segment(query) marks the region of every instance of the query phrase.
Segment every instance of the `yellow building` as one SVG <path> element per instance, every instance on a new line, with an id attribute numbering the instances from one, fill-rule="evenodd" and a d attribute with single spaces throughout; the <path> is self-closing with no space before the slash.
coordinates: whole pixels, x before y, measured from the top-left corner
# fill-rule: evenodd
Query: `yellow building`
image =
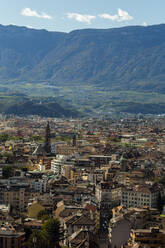
<path id="1" fill-rule="evenodd" d="M 43 210 L 44 210 L 46 209 L 37 202 L 34 202 L 33 204 L 28 207 L 28 217 L 31 218 L 37 218 L 39 212 Z"/>

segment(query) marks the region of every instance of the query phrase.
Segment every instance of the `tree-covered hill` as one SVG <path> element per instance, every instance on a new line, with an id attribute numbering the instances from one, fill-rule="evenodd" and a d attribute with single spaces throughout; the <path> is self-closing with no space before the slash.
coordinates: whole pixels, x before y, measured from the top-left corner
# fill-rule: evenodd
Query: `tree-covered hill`
<path id="1" fill-rule="evenodd" d="M 29 29 L 25 27 L 19 27 L 11 25 L 5 26 L 0 25 L 0 80 L 7 80 L 5 79 L 11 80 L 15 79 L 18 80 L 20 76 L 25 73 L 29 73 L 29 79 L 30 77 L 30 70 L 36 65 L 41 62 L 44 57 L 51 51 L 56 48 L 59 43 L 64 39 L 65 33 L 55 32 L 49 32 L 45 30 L 41 30 Z"/>
<path id="2" fill-rule="evenodd" d="M 85 112 L 89 114 L 104 114 L 114 112 L 143 113 L 165 113 L 165 24 L 144 27 L 142 26 L 136 26 L 108 29 L 92 29 L 76 30 L 69 33 L 55 32 L 51 32 L 44 30 L 37 30 L 24 27 L 19 27 L 11 25 L 7 26 L 0 25 L 0 93 L 5 94 L 10 96 L 10 93 L 24 94 L 29 97 L 21 105 L 16 101 L 10 98 L 0 99 L 0 112 L 7 113 L 24 114 L 39 114 L 48 116 L 72 116 L 77 115 L 76 109 L 81 112 Z M 44 102 L 42 105 L 33 101 L 35 96 L 40 97 L 54 97 L 55 101 Z M 67 104 L 72 106 L 69 113 Z"/>
<path id="3" fill-rule="evenodd" d="M 44 30 L 37 30 L 14 26 L 0 26 L 0 79 L 4 80 L 26 82 L 46 82 L 60 85 L 73 83 L 92 84 L 111 87 L 111 89 L 120 90 L 139 90 L 165 92 L 165 35 L 165 24 L 145 27 L 137 26 L 109 29 L 90 29 L 73 31 L 69 33 L 51 32 Z"/>
<path id="4" fill-rule="evenodd" d="M 24 95 L 14 94 L 9 94 L 11 95 L 5 94 L 0 94 L 0 113 L 1 113 L 9 115 L 15 114 L 14 115 L 22 116 L 33 115 L 38 115 L 44 117 L 53 117 L 57 118 L 66 117 L 78 117 L 82 115 L 79 111 L 78 111 L 72 106 L 68 104 L 66 105 L 63 101 L 58 102 L 58 99 L 51 97 L 53 98 L 41 97 L 28 97 Z"/>
<path id="5" fill-rule="evenodd" d="M 122 90 L 120 89 L 128 90 L 132 89 L 141 90 L 148 90 L 165 91 L 164 81 L 165 77 L 165 25 L 158 25 L 160 26 L 140 27 L 128 27 L 116 29 L 100 30 L 84 30 L 74 31 L 68 34 L 58 48 L 49 53 L 40 64 L 35 67 L 32 74 L 34 78 L 42 80 L 45 79 L 55 83 L 63 84 L 64 83 L 86 83 L 109 86 L 113 89 Z"/>

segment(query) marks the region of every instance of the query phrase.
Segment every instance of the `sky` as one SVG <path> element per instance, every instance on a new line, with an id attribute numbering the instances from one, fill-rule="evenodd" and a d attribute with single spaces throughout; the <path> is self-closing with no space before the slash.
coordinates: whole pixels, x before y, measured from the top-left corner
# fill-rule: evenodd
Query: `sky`
<path id="1" fill-rule="evenodd" d="M 12 25 L 24 26 L 37 29 L 46 29 L 50 31 L 54 31 L 69 32 L 76 29 L 97 28 L 110 28 L 126 26 L 139 25 L 147 26 L 156 24 L 165 23 L 165 17 L 164 13 L 165 9 L 165 0 L 0 0 L 0 24 L 5 25 L 14 24 Z"/>

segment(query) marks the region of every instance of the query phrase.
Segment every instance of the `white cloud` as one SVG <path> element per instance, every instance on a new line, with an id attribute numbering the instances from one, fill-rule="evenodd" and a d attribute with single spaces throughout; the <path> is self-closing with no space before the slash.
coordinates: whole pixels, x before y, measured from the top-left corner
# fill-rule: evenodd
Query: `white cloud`
<path id="1" fill-rule="evenodd" d="M 105 14 L 100 14 L 99 17 L 106 19 L 108 19 L 114 21 L 118 21 L 118 17 L 119 19 L 118 15 L 111 15 L 104 13 Z"/>
<path id="2" fill-rule="evenodd" d="M 145 21 L 144 23 L 143 21 L 142 26 L 147 27 L 148 25 Z"/>
<path id="3" fill-rule="evenodd" d="M 95 19 L 96 17 L 97 16 L 89 15 L 85 15 L 77 13 L 67 13 L 67 17 L 70 19 L 74 19 L 79 22 L 83 22 L 89 24 L 91 24 L 91 21 Z"/>
<path id="4" fill-rule="evenodd" d="M 41 14 L 34 10 L 31 10 L 30 8 L 26 8 L 22 10 L 21 13 L 23 16 L 27 16 L 40 18 L 47 19 L 51 19 L 53 18 L 49 15 L 45 13 L 41 13 Z"/>
<path id="5" fill-rule="evenodd" d="M 127 11 L 121 10 L 119 7 L 118 12 L 118 13 L 114 15 L 106 14 L 107 13 L 101 14 L 100 13 L 99 17 L 110 20 L 115 21 L 121 22 L 125 21 L 129 21 L 133 19 L 133 17 L 126 12 Z"/>
<path id="6" fill-rule="evenodd" d="M 129 12 L 124 11 L 119 8 L 118 11 L 119 21 L 128 21 L 133 19 L 134 18 L 127 13 Z"/>

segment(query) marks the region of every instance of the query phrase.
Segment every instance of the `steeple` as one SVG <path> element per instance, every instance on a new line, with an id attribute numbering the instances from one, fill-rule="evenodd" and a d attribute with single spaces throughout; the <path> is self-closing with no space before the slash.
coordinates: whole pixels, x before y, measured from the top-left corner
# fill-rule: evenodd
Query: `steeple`
<path id="1" fill-rule="evenodd" d="M 46 128 L 45 137 L 44 149 L 47 154 L 51 154 L 51 142 L 50 127 L 49 122 L 48 120 Z"/>
<path id="2" fill-rule="evenodd" d="M 77 138 L 75 133 L 73 136 L 72 142 L 72 146 L 75 147 L 76 147 L 77 143 Z"/>

